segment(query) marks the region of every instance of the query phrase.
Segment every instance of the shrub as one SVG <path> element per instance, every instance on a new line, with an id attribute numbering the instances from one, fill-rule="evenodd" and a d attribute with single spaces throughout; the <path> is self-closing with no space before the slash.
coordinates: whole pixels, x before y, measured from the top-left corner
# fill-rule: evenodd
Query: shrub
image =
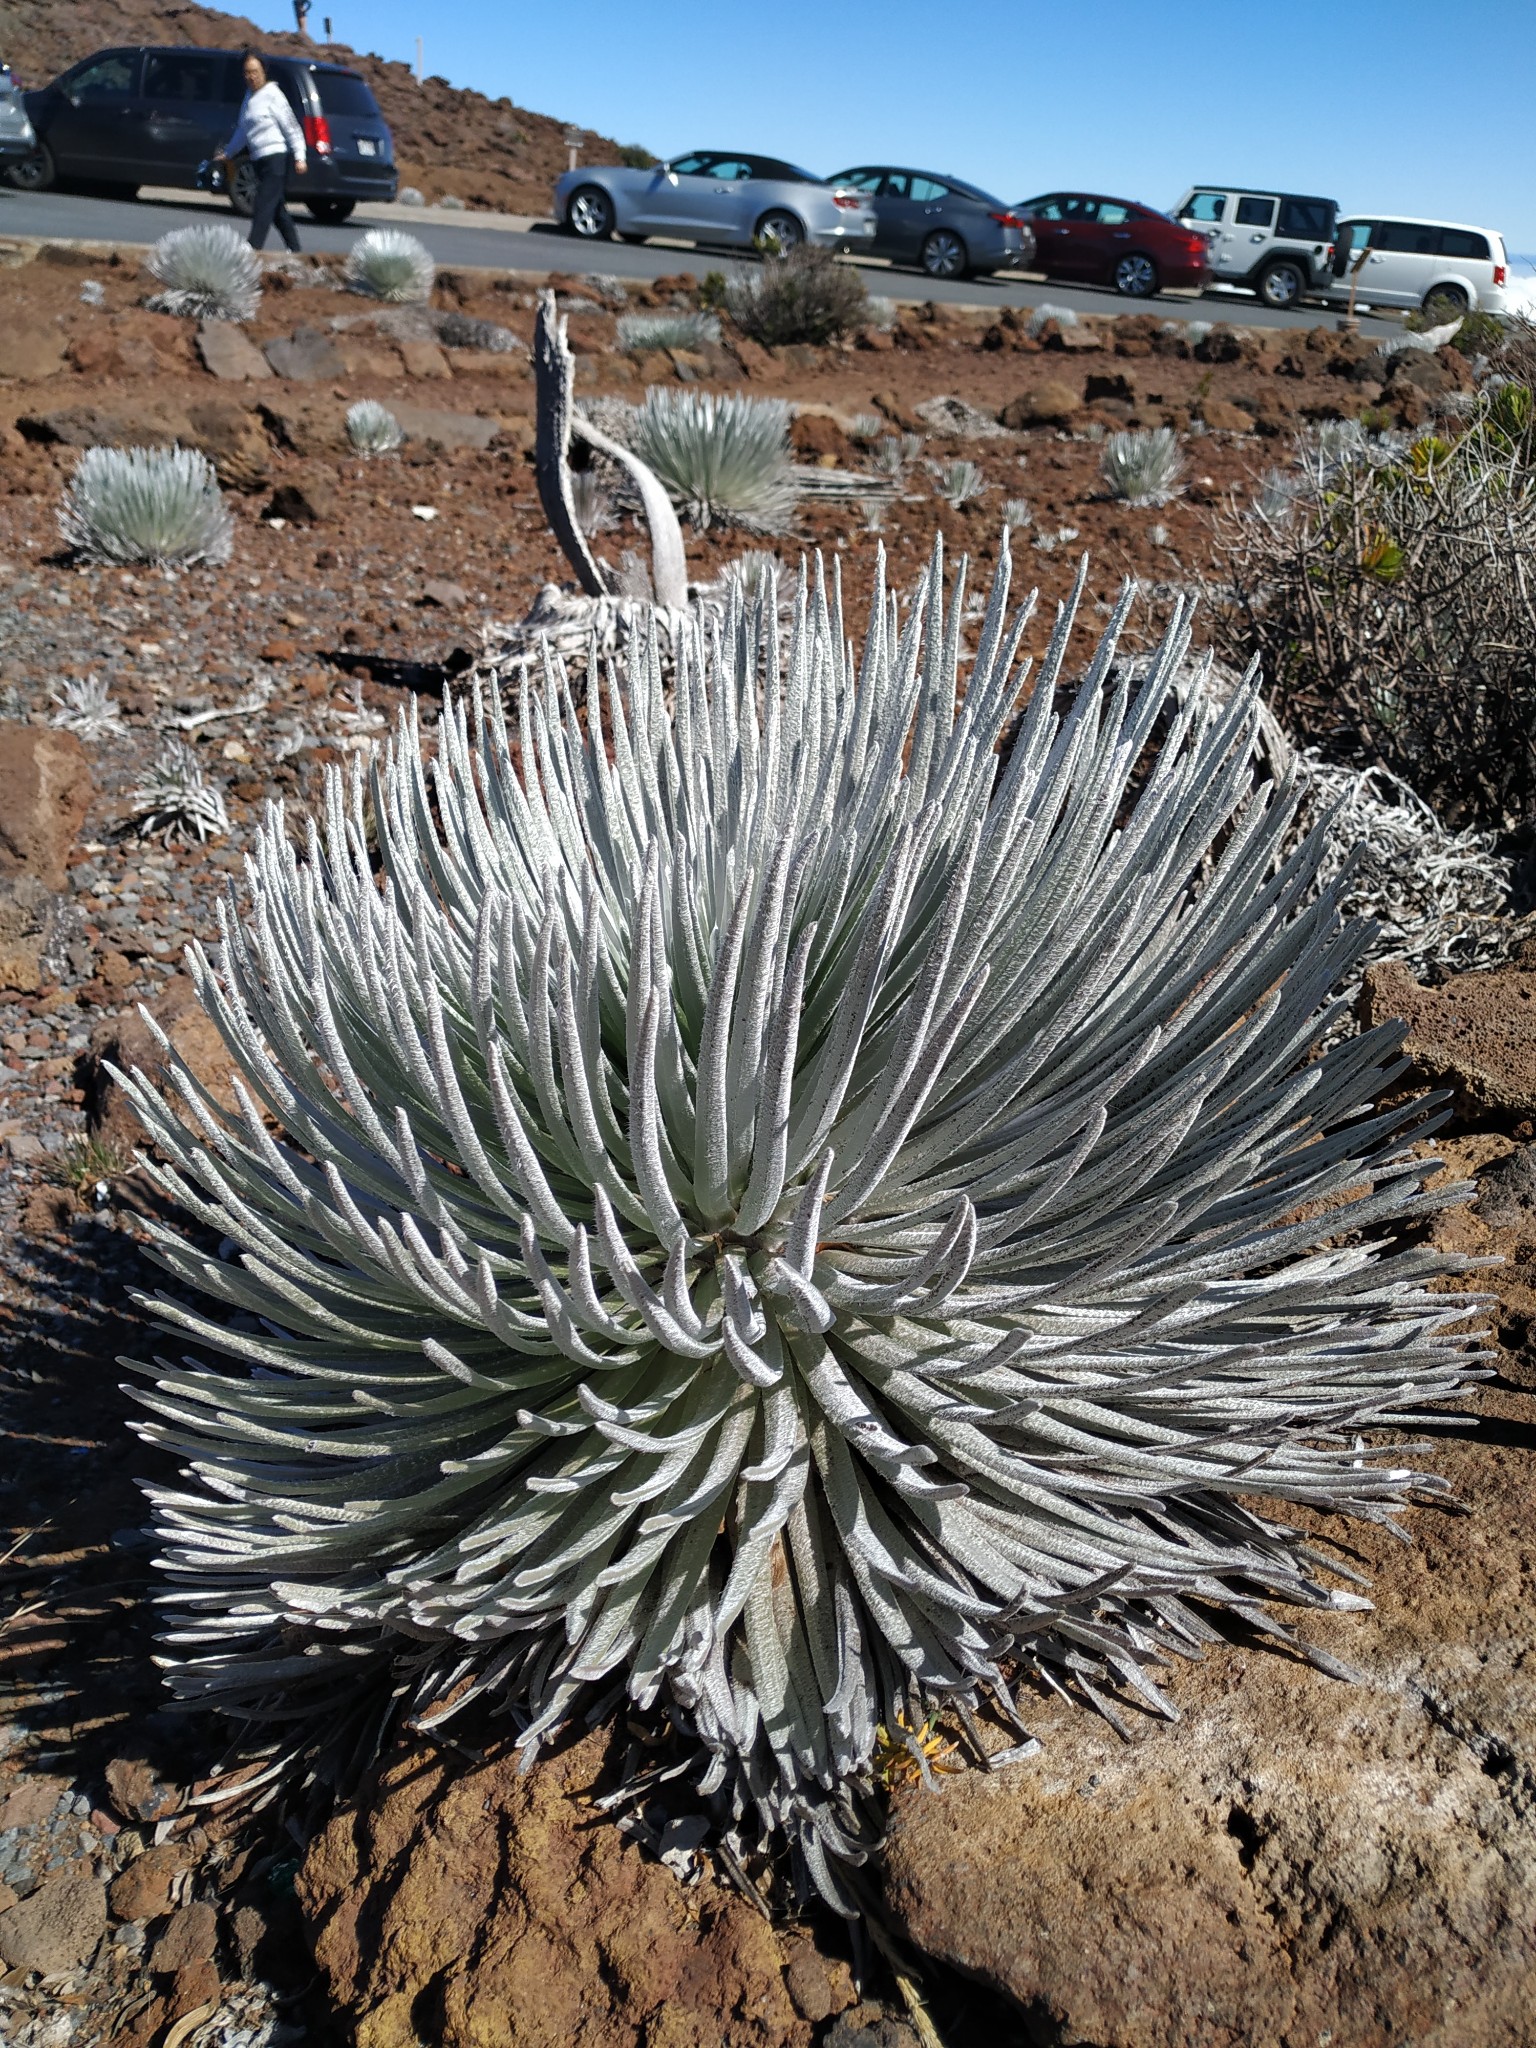
<path id="1" fill-rule="evenodd" d="M 641 145 L 629 144 L 620 146 L 618 153 L 620 163 L 629 168 L 643 170 L 654 169 L 660 161 L 655 156 Z"/>
<path id="2" fill-rule="evenodd" d="M 345 417 L 346 432 L 353 449 L 368 458 L 392 452 L 402 446 L 405 436 L 398 419 L 386 406 L 376 400 L 362 399 L 350 406 Z"/>
<path id="3" fill-rule="evenodd" d="M 74 732 L 83 739 L 95 741 L 124 734 L 120 706 L 112 697 L 107 681 L 93 673 L 85 677 L 65 679 L 59 687 L 49 689 L 49 700 L 56 708 L 50 720 L 53 726 Z"/>
<path id="4" fill-rule="evenodd" d="M 1393 770 L 1446 818 L 1458 823 L 1505 827 L 1529 821 L 1536 807 L 1536 587 L 1529 568 L 1536 551 L 1536 467 L 1532 467 L 1531 390 L 1512 382 L 1481 394 L 1460 433 L 1373 441 L 1358 430 L 1300 443 L 1284 491 L 1272 480 L 1255 504 L 1233 507 L 1220 524 L 1226 574 L 1210 598 L 1219 636 L 1235 660 L 1260 655 L 1286 700 L 1291 721 L 1305 735 Z"/>
<path id="5" fill-rule="evenodd" d="M 261 266 L 250 245 L 225 223 L 207 223 L 171 231 L 154 244 L 146 260 L 146 267 L 166 288 L 146 301 L 151 309 L 179 316 L 246 322 L 254 316 L 261 298 Z"/>
<path id="6" fill-rule="evenodd" d="M 621 314 L 616 323 L 617 347 L 634 356 L 660 350 L 678 349 L 695 351 L 718 345 L 721 338 L 720 321 L 709 312 L 663 312 Z"/>
<path id="7" fill-rule="evenodd" d="M 133 812 L 140 836 L 161 838 L 168 844 L 205 841 L 228 832 L 229 821 L 223 793 L 209 780 L 196 753 L 182 741 L 167 738 L 142 785 L 133 794 Z"/>
<path id="8" fill-rule="evenodd" d="M 634 451 L 656 475 L 675 502 L 697 526 L 734 525 L 761 531 L 780 531 L 792 512 L 795 492 L 789 436 L 790 412 L 787 401 L 654 388 L 634 416 L 628 439 Z"/>
<path id="9" fill-rule="evenodd" d="M 1176 495 L 1186 464 L 1173 428 L 1164 427 L 1152 430 L 1117 431 L 1107 437 L 1101 462 L 1101 472 L 1113 495 L 1135 507 L 1160 506 Z"/>
<path id="10" fill-rule="evenodd" d="M 838 338 L 865 323 L 868 307 L 867 293 L 859 272 L 840 261 L 836 252 L 807 242 L 783 255 L 766 255 L 756 268 L 729 281 L 726 304 L 736 326 L 745 336 L 763 345 L 802 344 L 821 345 Z"/>
<path id="11" fill-rule="evenodd" d="M 386 302 L 397 303 L 429 300 L 435 279 L 435 263 L 422 243 L 415 237 L 395 229 L 372 229 L 360 237 L 349 250 L 344 269 L 345 281 L 354 290 Z"/>
<path id="12" fill-rule="evenodd" d="M 426 204 L 423 193 L 417 188 L 408 185 L 400 188 L 396 196 L 396 204 L 411 208 L 420 208 Z"/>
<path id="13" fill-rule="evenodd" d="M 169 567 L 227 560 L 232 548 L 232 520 L 220 493 L 213 465 L 203 454 L 191 449 L 93 447 L 84 451 L 72 475 L 59 515 L 60 530 L 66 542 L 88 560 Z"/>
<path id="14" fill-rule="evenodd" d="M 719 1811 L 790 1833 L 818 1883 L 846 1902 L 836 1862 L 871 1845 L 877 1736 L 986 1703 L 1017 1724 L 1016 1675 L 1112 1710 L 1115 1693 L 1166 1708 L 1153 1678 L 1168 1656 L 1212 1640 L 1211 1610 L 1293 1639 L 1271 1610 L 1363 1607 L 1292 1513 L 1382 1517 L 1439 1484 L 1364 1433 L 1455 1397 L 1467 1365 L 1463 1300 L 1430 1288 L 1451 1259 L 1395 1225 L 1443 1203 L 1415 1104 L 1361 1114 L 1397 1071 L 1393 1026 L 1306 1058 L 1365 935 L 1312 895 L 1318 840 L 1279 866 L 1296 789 L 1255 780 L 1255 691 L 1169 719 L 1186 626 L 1137 690 L 1108 677 L 1108 646 L 1072 702 L 1057 697 L 1069 630 L 1059 629 L 1004 762 L 1029 611 L 1008 618 L 1005 558 L 974 665 L 956 670 L 965 595 L 932 566 L 905 628 L 877 586 L 862 664 L 820 570 L 781 668 L 739 609 L 667 674 L 641 641 L 590 725 L 554 668 L 521 684 L 514 757 L 499 697 L 443 701 L 429 777 L 411 714 L 371 784 L 333 769 L 308 851 L 272 815 L 250 867 L 248 918 L 221 901 L 222 947 L 190 970 L 247 1086 L 241 1114 L 225 1112 L 172 1060 L 187 1120 L 142 1079 L 126 1084 L 195 1236 L 147 1223 L 171 1286 L 142 1304 L 170 1340 L 141 1397 L 176 1476 L 148 1482 L 168 1584 L 163 1666 L 184 1701 L 236 1715 L 339 1722 L 373 1682 L 428 1725 L 483 1695 L 511 1709 L 528 1760 L 561 1724 L 618 1694 L 688 1735 Z"/>

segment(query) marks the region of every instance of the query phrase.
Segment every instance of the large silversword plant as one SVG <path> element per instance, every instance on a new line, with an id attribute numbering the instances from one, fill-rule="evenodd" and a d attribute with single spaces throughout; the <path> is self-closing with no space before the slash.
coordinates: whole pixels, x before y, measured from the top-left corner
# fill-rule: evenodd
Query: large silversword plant
<path id="1" fill-rule="evenodd" d="M 1357 1432 L 1454 1395 L 1468 1369 L 1462 1299 L 1429 1290 L 1435 1260 L 1380 1227 L 1431 1207 L 1415 1109 L 1367 1110 L 1396 1065 L 1390 1029 L 1306 1055 L 1364 941 L 1312 887 L 1319 838 L 1279 859 L 1296 791 L 1255 781 L 1253 688 L 1226 705 L 1174 685 L 1188 637 L 1180 624 L 1134 688 L 1114 678 L 1107 639 L 1074 697 L 1059 690 L 1070 619 L 1064 614 L 1016 731 L 1024 612 L 1008 617 L 1006 554 L 962 691 L 960 591 L 945 612 L 937 557 L 906 619 L 877 587 L 861 664 L 852 661 L 836 588 L 803 587 L 782 661 L 772 588 L 682 644 L 665 684 L 653 638 L 581 717 L 555 663 L 506 706 L 489 690 L 445 705 L 430 772 L 410 720 L 370 787 L 336 778 L 306 854 L 272 815 L 199 988 L 244 1076 L 244 1118 L 227 1116 L 183 1073 L 181 1116 L 136 1085 L 171 1190 L 238 1258 L 162 1233 L 157 1255 L 181 1286 L 155 1309 L 197 1352 L 157 1366 L 145 1433 L 186 1460 L 182 1483 L 152 1489 L 170 1594 L 167 1666 L 187 1700 L 259 1717 L 330 1711 L 386 1669 L 424 1722 L 489 1689 L 535 1748 L 588 1688 L 667 1708 L 698 1746 L 703 1789 L 792 1838 L 829 1894 L 878 1832 L 871 1789 L 878 1731 L 917 1730 L 933 1708 L 1022 1710 L 1021 1684 L 1162 1703 L 1151 1671 L 1210 1638 L 1209 1609 L 1279 1629 L 1271 1608 L 1364 1605 L 1277 1514 L 1297 1505 L 1380 1519 L 1432 1482 L 1362 1446 Z"/>

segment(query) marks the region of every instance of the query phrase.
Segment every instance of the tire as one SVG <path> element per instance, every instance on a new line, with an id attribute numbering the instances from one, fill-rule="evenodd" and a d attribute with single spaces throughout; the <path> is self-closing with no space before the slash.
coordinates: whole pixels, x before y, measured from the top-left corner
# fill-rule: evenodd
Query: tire
<path id="1" fill-rule="evenodd" d="M 1154 296 L 1159 288 L 1160 279 L 1156 264 L 1151 257 L 1142 252 L 1130 252 L 1117 259 L 1112 278 L 1115 289 L 1122 295 L 1137 298 L 1148 298 Z"/>
<path id="2" fill-rule="evenodd" d="M 316 198 L 308 199 L 304 202 L 311 217 L 318 223 L 332 225 L 342 224 L 353 214 L 356 200 L 340 198 Z"/>
<path id="3" fill-rule="evenodd" d="M 768 211 L 757 221 L 753 233 L 754 243 L 760 247 L 774 241 L 783 255 L 805 242 L 805 228 L 800 219 L 787 209 L 775 208 Z"/>
<path id="4" fill-rule="evenodd" d="M 8 166 L 5 173 L 7 182 L 15 188 L 25 192 L 42 192 L 52 188 L 57 178 L 56 164 L 45 143 L 38 142 L 33 152 Z"/>
<path id="5" fill-rule="evenodd" d="M 594 185 L 582 185 L 572 193 L 567 203 L 565 224 L 568 231 L 582 240 L 597 241 L 611 239 L 615 226 L 615 214 L 612 199 L 603 189 Z"/>
<path id="6" fill-rule="evenodd" d="M 227 195 L 231 209 L 237 216 L 248 220 L 253 216 L 256 191 L 256 174 L 254 165 L 248 157 L 241 156 L 227 171 Z"/>
<path id="7" fill-rule="evenodd" d="M 1441 285 L 1434 288 L 1427 294 L 1423 302 L 1423 311 L 1428 315 L 1432 309 L 1443 308 L 1440 320 L 1445 321 L 1465 316 L 1470 309 L 1470 302 L 1467 294 L 1461 287 L 1453 285 Z"/>
<path id="8" fill-rule="evenodd" d="M 1307 280 L 1299 264 L 1288 261 L 1282 261 L 1271 264 L 1263 271 L 1257 283 L 1257 294 L 1261 302 L 1274 309 L 1287 310 L 1299 304 L 1307 287 Z"/>
<path id="9" fill-rule="evenodd" d="M 930 233 L 923 242 L 920 254 L 920 264 L 925 274 L 934 279 L 962 279 L 969 275 L 970 268 L 967 248 L 962 238 L 953 229 L 941 228 Z"/>

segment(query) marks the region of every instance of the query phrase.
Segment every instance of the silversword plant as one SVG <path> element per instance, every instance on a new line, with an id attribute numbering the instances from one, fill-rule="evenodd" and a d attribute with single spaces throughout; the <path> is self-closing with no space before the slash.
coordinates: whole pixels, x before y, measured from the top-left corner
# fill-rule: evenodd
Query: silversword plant
<path id="1" fill-rule="evenodd" d="M 1078 316 L 1072 309 L 1047 302 L 1042 302 L 1032 310 L 1026 323 L 1026 334 L 1032 338 L 1037 338 L 1046 326 L 1053 322 L 1061 329 L 1077 325 Z"/>
<path id="2" fill-rule="evenodd" d="M 120 707 L 110 693 L 109 682 L 93 673 L 81 678 L 68 678 L 49 690 L 49 701 L 56 707 L 49 721 L 54 727 L 72 731 L 83 739 L 94 741 L 124 735 Z"/>
<path id="3" fill-rule="evenodd" d="M 385 405 L 373 399 L 361 399 L 350 406 L 345 417 L 346 432 L 353 448 L 362 455 L 372 457 L 394 452 L 402 445 L 405 437 L 399 420 Z"/>
<path id="4" fill-rule="evenodd" d="M 517 335 L 501 324 L 472 317 L 456 309 L 450 309 L 439 316 L 436 325 L 439 340 L 447 347 L 470 349 L 495 354 L 526 353 L 526 346 Z"/>
<path id="5" fill-rule="evenodd" d="M 141 786 L 133 793 L 133 814 L 141 837 L 158 837 L 168 844 L 202 842 L 229 832 L 229 819 L 223 793 L 208 777 L 195 750 L 176 738 L 166 738 Z"/>
<path id="6" fill-rule="evenodd" d="M 679 508 L 698 527 L 734 525 L 757 531 L 779 531 L 789 521 L 796 495 L 789 436 L 790 410 L 786 400 L 652 388 L 631 422 L 627 443 L 660 481 Z"/>
<path id="7" fill-rule="evenodd" d="M 346 282 L 354 290 L 391 304 L 429 300 L 435 279 L 435 262 L 419 239 L 398 229 L 369 229 L 349 250 L 344 271 Z"/>
<path id="8" fill-rule="evenodd" d="M 578 1709 L 622 1695 L 692 1733 L 704 1792 L 791 1838 L 829 1896 L 873 1838 L 876 1737 L 988 1699 L 1021 1729 L 1020 1674 L 1113 1712 L 1115 1694 L 1162 1710 L 1157 1668 L 1214 1640 L 1219 1609 L 1289 1640 L 1282 1616 L 1365 1606 L 1350 1569 L 1286 1519 L 1318 1510 L 1382 1521 L 1437 1483 L 1362 1434 L 1455 1396 L 1466 1375 L 1465 1302 L 1434 1287 L 1447 1260 L 1397 1225 L 1465 1191 L 1433 1191 L 1417 1107 L 1367 1108 L 1401 1072 L 1390 1027 L 1307 1056 L 1365 939 L 1314 886 L 1321 834 L 1281 861 L 1298 788 L 1255 779 L 1256 688 L 1178 693 L 1189 637 L 1183 610 L 1136 685 L 1113 662 L 1129 594 L 1079 689 L 1063 689 L 1075 594 L 1016 723 L 1029 604 L 1010 615 L 1007 539 L 972 663 L 957 669 L 965 576 L 947 596 L 938 555 L 904 616 L 876 578 L 862 662 L 852 656 L 837 581 L 801 583 L 781 652 L 770 575 L 707 634 L 696 619 L 664 675 L 655 636 L 632 636 L 595 719 L 550 658 L 507 705 L 489 688 L 443 705 L 430 769 L 411 712 L 370 780 L 335 770 L 304 842 L 272 811 L 213 959 L 193 948 L 191 972 L 239 1070 L 240 1114 L 222 1112 L 166 1047 L 182 1114 L 141 1079 L 127 1084 L 196 1236 L 150 1224 L 172 1287 L 147 1306 L 169 1339 L 149 1374 L 144 1432 L 183 1466 L 150 1486 L 171 1611 L 162 1655 L 182 1699 L 242 1716 L 338 1716 L 372 1677 L 424 1726 L 483 1696 L 509 1706 L 528 1756 Z"/>
<path id="9" fill-rule="evenodd" d="M 663 350 L 677 349 L 696 351 L 719 345 L 721 338 L 720 322 L 713 314 L 697 311 L 660 311 L 622 314 L 616 324 L 617 345 L 624 352 L 637 355 Z"/>
<path id="10" fill-rule="evenodd" d="M 1135 507 L 1162 506 L 1177 495 L 1186 464 L 1173 428 L 1163 427 L 1157 429 L 1116 431 L 1106 437 L 1100 470 L 1112 495 Z"/>
<path id="11" fill-rule="evenodd" d="M 984 475 L 976 463 L 967 459 L 958 459 L 936 467 L 936 478 L 939 494 L 956 510 L 985 492 L 986 486 Z"/>
<path id="12" fill-rule="evenodd" d="M 227 561 L 232 547 L 232 520 L 221 496 L 213 464 L 198 451 L 178 447 L 121 449 L 99 446 L 85 450 L 74 470 L 58 515 L 62 538 L 86 560 L 172 567 Z"/>
<path id="13" fill-rule="evenodd" d="M 261 267 L 249 244 L 225 223 L 202 223 L 171 231 L 154 243 L 145 262 L 149 272 L 166 287 L 145 302 L 153 310 L 184 317 L 243 322 L 253 318 L 261 299 Z"/>

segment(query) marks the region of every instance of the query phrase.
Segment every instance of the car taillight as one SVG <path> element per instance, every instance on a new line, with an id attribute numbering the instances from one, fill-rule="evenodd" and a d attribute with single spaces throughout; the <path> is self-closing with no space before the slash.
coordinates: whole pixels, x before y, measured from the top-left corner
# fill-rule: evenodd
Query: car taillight
<path id="1" fill-rule="evenodd" d="M 1503 263 L 1494 265 L 1493 276 L 1493 282 L 1496 287 L 1504 287 L 1507 281 L 1507 267 Z"/>
<path id="2" fill-rule="evenodd" d="M 330 155 L 333 147 L 327 118 L 324 114 L 316 116 L 305 116 L 302 125 L 306 143 L 316 155 Z"/>
<path id="3" fill-rule="evenodd" d="M 853 210 L 859 209 L 863 203 L 860 194 L 849 192 L 834 192 L 832 196 L 834 206 L 842 209 Z"/>
<path id="4" fill-rule="evenodd" d="M 989 217 L 998 224 L 1006 228 L 1020 229 L 1024 224 L 1020 217 L 1010 212 L 990 213 Z"/>

